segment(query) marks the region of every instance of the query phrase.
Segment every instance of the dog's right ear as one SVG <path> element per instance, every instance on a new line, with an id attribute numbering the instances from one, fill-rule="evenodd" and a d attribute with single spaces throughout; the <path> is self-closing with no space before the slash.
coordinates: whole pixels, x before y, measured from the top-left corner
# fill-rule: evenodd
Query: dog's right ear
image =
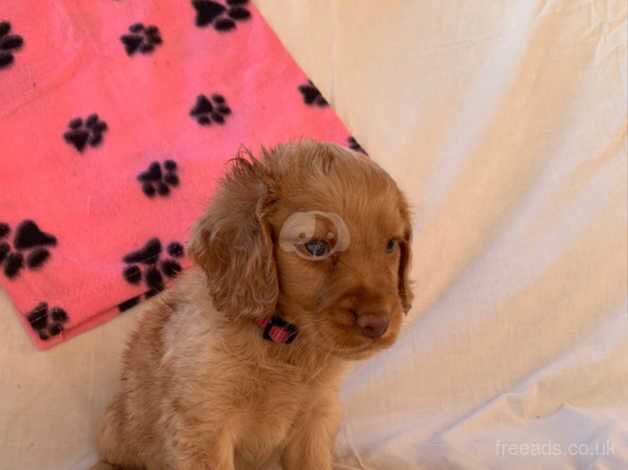
<path id="1" fill-rule="evenodd" d="M 247 157 L 239 156 L 233 160 L 231 169 L 223 179 L 206 212 L 193 226 L 187 250 L 189 255 L 207 274 L 209 288 L 215 307 L 220 311 L 234 316 L 242 315 L 258 318 L 269 316 L 275 312 L 279 289 L 271 230 L 267 218 L 275 199 L 272 193 L 272 179 L 263 163 L 257 160 L 247 152 Z"/>
<path id="2" fill-rule="evenodd" d="M 412 252 L 412 228 L 410 210 L 408 204 L 404 195 L 400 192 L 399 196 L 400 200 L 399 205 L 400 212 L 405 224 L 403 239 L 400 242 L 401 257 L 400 258 L 398 279 L 399 285 L 399 295 L 404 313 L 408 313 L 412 306 L 413 295 L 412 288 L 412 283 L 409 278 L 409 273 L 411 264 Z"/>

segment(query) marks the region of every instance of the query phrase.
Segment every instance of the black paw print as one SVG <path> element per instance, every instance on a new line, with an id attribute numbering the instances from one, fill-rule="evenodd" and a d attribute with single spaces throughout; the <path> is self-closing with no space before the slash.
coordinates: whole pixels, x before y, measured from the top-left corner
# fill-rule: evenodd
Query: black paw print
<path id="1" fill-rule="evenodd" d="M 94 113 L 88 116 L 85 121 L 79 117 L 71 120 L 68 125 L 70 130 L 63 134 L 64 140 L 75 147 L 79 152 L 83 151 L 87 144 L 93 147 L 100 145 L 103 138 L 103 133 L 107 131 L 108 127 L 105 122 L 100 120 L 98 115 Z"/>
<path id="2" fill-rule="evenodd" d="M 135 23 L 129 27 L 129 32 L 132 33 L 121 36 L 120 41 L 124 44 L 127 55 L 131 56 L 138 51 L 143 54 L 147 54 L 153 52 L 156 46 L 163 43 L 158 27 L 154 25 L 145 26 L 143 23 Z"/>
<path id="3" fill-rule="evenodd" d="M 241 21 L 248 20 L 251 15 L 249 11 L 245 6 L 249 0 L 227 0 L 227 6 L 221 3 L 210 0 L 193 0 L 192 3 L 196 11 L 196 26 L 203 27 L 209 25 L 213 26 L 215 30 L 223 32 L 235 29 L 237 21 Z"/>
<path id="4" fill-rule="evenodd" d="M 222 95 L 214 93 L 211 97 L 211 101 L 204 95 L 200 95 L 198 96 L 194 107 L 190 110 L 190 115 L 197 120 L 198 123 L 202 125 L 209 125 L 213 122 L 223 125 L 227 116 L 231 114 L 231 110 L 227 104 L 225 99 Z"/>
<path id="5" fill-rule="evenodd" d="M 21 48 L 23 44 L 23 39 L 21 36 L 14 34 L 9 34 L 11 30 L 11 24 L 6 21 L 0 21 L 0 69 L 7 67 L 14 62 L 13 52 Z"/>
<path id="6" fill-rule="evenodd" d="M 134 251 L 124 256 L 123 260 L 127 265 L 123 272 L 123 276 L 128 283 L 133 284 L 138 284 L 144 281 L 149 289 L 145 294 L 145 298 L 150 298 L 164 289 L 164 282 L 163 275 L 173 279 L 182 269 L 181 265 L 173 258 L 182 258 L 184 251 L 183 246 L 177 242 L 171 242 L 167 247 L 167 252 L 169 256 L 162 260 L 161 258 L 162 250 L 162 244 L 158 238 L 152 238 L 140 250 Z M 136 296 L 118 305 L 120 312 L 125 311 L 140 302 L 142 296 Z M 144 270 L 140 265 L 145 265 Z"/>
<path id="7" fill-rule="evenodd" d="M 34 270 L 40 267 L 47 261 L 50 256 L 49 250 L 42 247 L 49 246 L 54 246 L 58 243 L 55 237 L 40 230 L 38 226 L 32 220 L 25 220 L 18 225 L 13 242 L 13 249 L 9 242 L 3 239 L 8 236 L 10 232 L 10 228 L 8 224 L 4 223 L 0 223 L 0 266 L 4 266 L 4 274 L 10 279 L 16 277 L 26 264 L 28 269 Z"/>
<path id="8" fill-rule="evenodd" d="M 323 107 L 328 106 L 328 102 L 324 98 L 316 87 L 310 79 L 307 84 L 301 85 L 297 88 L 302 93 L 303 97 L 304 103 L 311 106 L 318 105 L 316 106 Z"/>
<path id="9" fill-rule="evenodd" d="M 65 310 L 59 307 L 49 308 L 47 302 L 42 302 L 27 314 L 27 319 L 30 325 L 38 334 L 40 339 L 45 340 L 58 335 L 64 330 L 64 325 L 68 320 L 68 316 Z"/>
<path id="10" fill-rule="evenodd" d="M 139 174 L 137 178 L 142 184 L 142 190 L 146 196 L 151 198 L 158 194 L 161 196 L 167 196 L 170 192 L 170 187 L 175 187 L 179 185 L 179 178 L 177 174 L 177 163 L 173 160 L 165 160 L 163 163 L 163 169 L 165 169 L 165 175 L 162 169 L 162 165 L 157 161 L 152 162 L 149 166 L 147 170 Z"/>
<path id="11" fill-rule="evenodd" d="M 368 155 L 368 154 L 364 149 L 357 141 L 353 136 L 349 136 L 347 140 L 349 148 L 355 151 Z"/>

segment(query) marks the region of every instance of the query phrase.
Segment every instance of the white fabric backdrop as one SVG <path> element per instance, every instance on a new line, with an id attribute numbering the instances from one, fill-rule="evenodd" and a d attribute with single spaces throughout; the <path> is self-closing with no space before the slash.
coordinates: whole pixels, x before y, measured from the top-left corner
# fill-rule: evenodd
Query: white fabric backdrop
<path id="1" fill-rule="evenodd" d="M 628 468 L 628 388 L 626 86 L 626 2 L 622 0 L 337 0 L 315 1 L 257 0 L 258 6 L 294 56 L 326 95 L 362 145 L 400 182 L 416 206 L 415 273 L 417 300 L 398 345 L 385 353 L 357 366 L 342 387 L 345 415 L 338 442 L 339 468 L 430 469 Z M 138 309 L 50 351 L 38 353 L 30 343 L 4 294 L 0 294 L 0 469 L 79 469 L 94 461 L 97 422 L 115 387 L 124 338 L 138 317 Z"/>

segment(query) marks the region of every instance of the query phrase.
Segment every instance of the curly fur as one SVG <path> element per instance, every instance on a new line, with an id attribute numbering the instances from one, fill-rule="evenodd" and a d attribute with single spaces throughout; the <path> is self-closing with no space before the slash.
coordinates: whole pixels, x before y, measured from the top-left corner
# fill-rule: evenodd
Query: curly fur
<path id="1" fill-rule="evenodd" d="M 392 179 L 376 163 L 337 145 L 307 141 L 279 146 L 257 159 L 244 150 L 234 159 L 208 209 L 193 227 L 187 252 L 197 265 L 183 274 L 175 284 L 151 303 L 124 353 L 121 388 L 106 411 L 100 433 L 101 468 L 202 470 L 264 468 L 279 459 L 284 469 L 330 470 L 339 415 L 338 388 L 345 362 L 363 358 L 391 345 L 398 335 L 404 311 L 409 310 L 412 297 L 408 276 L 411 232 L 408 204 Z M 319 261 L 305 260 L 278 247 L 277 238 L 282 224 L 294 211 L 325 210 L 341 215 L 351 234 L 350 249 Z M 277 313 L 300 329 L 296 341 L 288 346 L 264 340 L 254 320 Z M 384 316 L 389 322 L 386 332 L 377 338 L 365 336 L 356 321 L 362 314 Z M 384 248 L 391 238 L 397 241 L 390 253 Z"/>

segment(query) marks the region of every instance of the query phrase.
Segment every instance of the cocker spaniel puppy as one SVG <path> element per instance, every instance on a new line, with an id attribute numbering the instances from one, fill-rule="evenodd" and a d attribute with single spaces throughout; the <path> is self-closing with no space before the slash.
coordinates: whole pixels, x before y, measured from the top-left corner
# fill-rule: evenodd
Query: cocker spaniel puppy
<path id="1" fill-rule="evenodd" d="M 202 470 L 263 469 L 279 460 L 285 470 L 330 470 L 340 413 L 338 391 L 344 363 L 366 357 L 392 344 L 398 335 L 404 312 L 408 312 L 412 296 L 408 280 L 411 228 L 407 202 L 391 177 L 370 159 L 333 144 L 305 141 L 280 146 L 256 159 L 245 152 L 234 160 L 207 210 L 193 228 L 187 252 L 197 265 L 181 275 L 175 284 L 150 303 L 124 355 L 121 387 L 105 414 L 100 434 L 101 468 Z"/>

